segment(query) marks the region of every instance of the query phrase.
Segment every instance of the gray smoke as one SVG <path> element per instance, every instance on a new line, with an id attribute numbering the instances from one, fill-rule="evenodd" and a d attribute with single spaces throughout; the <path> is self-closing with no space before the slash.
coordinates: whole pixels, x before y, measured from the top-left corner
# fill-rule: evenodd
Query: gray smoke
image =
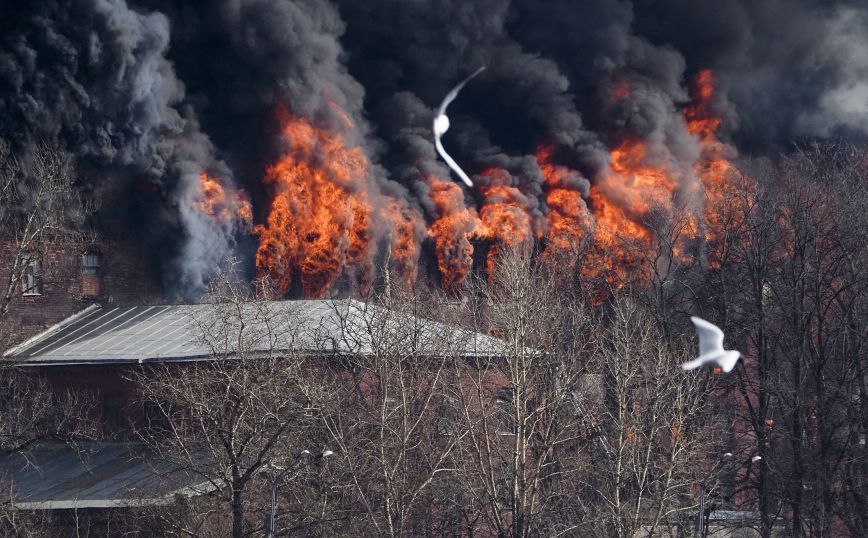
<path id="1" fill-rule="evenodd" d="M 205 170 L 228 177 L 228 168 L 214 157 L 214 148 L 184 105 L 185 89 L 165 55 L 170 45 L 169 20 L 161 13 L 133 11 L 123 0 L 82 0 L 78 1 L 29 3 L 7 13 L 0 52 L 0 114 L 5 118 L 0 133 L 23 147 L 31 137 L 50 137 L 84 161 L 99 166 L 129 168 L 128 178 L 141 174 L 159 189 L 163 203 L 151 222 L 132 225 L 151 227 L 166 236 L 150 238 L 156 244 L 162 242 L 171 245 L 165 264 L 169 292 L 195 294 L 215 268 L 219 266 L 234 246 L 235 223 L 218 223 L 193 209 L 199 192 L 198 173 Z"/>

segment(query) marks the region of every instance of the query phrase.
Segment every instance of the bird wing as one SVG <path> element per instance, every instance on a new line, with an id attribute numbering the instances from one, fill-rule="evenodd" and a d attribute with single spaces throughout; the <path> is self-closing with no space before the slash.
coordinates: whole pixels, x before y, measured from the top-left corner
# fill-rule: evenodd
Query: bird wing
<path id="1" fill-rule="evenodd" d="M 695 327 L 699 340 L 699 355 L 704 355 L 717 352 L 724 353 L 723 345 L 724 335 L 721 329 L 715 325 L 699 317 L 692 316 L 691 320 Z"/>
<path id="2" fill-rule="evenodd" d="M 735 366 L 740 357 L 740 352 L 736 351 L 727 351 L 719 358 L 717 362 L 721 367 L 723 371 L 727 373 L 731 371 Z"/>
<path id="3" fill-rule="evenodd" d="M 700 367 L 704 365 L 708 360 L 708 356 L 701 356 L 697 358 L 682 364 L 682 369 L 686 371 L 690 371 Z"/>
<path id="4" fill-rule="evenodd" d="M 467 175 L 446 151 L 441 142 L 440 135 L 435 134 L 435 146 L 438 152 L 448 165 L 462 180 L 468 187 L 473 187 L 473 183 Z"/>
<path id="5" fill-rule="evenodd" d="M 444 115 L 447 107 L 457 96 L 460 91 L 471 79 L 475 77 L 485 69 L 485 65 L 481 67 L 464 79 L 449 92 L 442 101 L 438 109 L 437 115 Z"/>

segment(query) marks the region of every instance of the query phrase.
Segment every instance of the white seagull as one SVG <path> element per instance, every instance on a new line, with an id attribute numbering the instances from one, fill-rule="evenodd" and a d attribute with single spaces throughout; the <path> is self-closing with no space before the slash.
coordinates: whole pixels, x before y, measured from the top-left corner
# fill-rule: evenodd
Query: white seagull
<path id="1" fill-rule="evenodd" d="M 463 181 L 467 186 L 472 187 L 473 183 L 467 175 L 458 165 L 454 160 L 445 150 L 441 142 L 441 137 L 450 128 L 450 123 L 448 118 L 445 113 L 448 106 L 456 97 L 465 84 L 485 69 L 485 66 L 482 66 L 452 89 L 446 96 L 441 103 L 433 122 L 433 129 L 435 140 L 435 145 L 438 152 L 448 165 Z"/>
<path id="2" fill-rule="evenodd" d="M 695 369 L 708 363 L 714 362 L 718 364 L 724 372 L 730 372 L 735 366 L 740 356 L 740 352 L 733 350 L 723 350 L 724 333 L 717 326 L 699 317 L 692 316 L 691 320 L 695 327 L 699 340 L 699 356 L 695 359 L 682 364 L 682 368 L 687 371 Z"/>

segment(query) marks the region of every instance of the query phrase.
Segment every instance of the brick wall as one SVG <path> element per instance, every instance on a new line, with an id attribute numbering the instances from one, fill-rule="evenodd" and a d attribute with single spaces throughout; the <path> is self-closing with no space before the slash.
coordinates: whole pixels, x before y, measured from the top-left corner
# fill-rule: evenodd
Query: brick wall
<path id="1" fill-rule="evenodd" d="M 26 296 L 18 289 L 8 314 L 0 323 L 0 352 L 23 341 L 95 302 L 108 306 L 114 305 L 153 304 L 162 302 L 162 295 L 158 276 L 152 262 L 132 243 L 120 240 L 104 240 L 94 245 L 75 244 L 53 245 L 47 248 L 42 257 L 42 294 Z M 5 283 L 9 273 L 9 264 L 13 255 L 12 245 L 8 242 L 0 242 L 0 282 Z M 88 252 L 97 252 L 101 255 L 100 270 L 95 276 L 83 274 L 81 255 Z M 98 295 L 88 295 L 88 288 L 92 291 L 97 283 L 99 290 Z"/>

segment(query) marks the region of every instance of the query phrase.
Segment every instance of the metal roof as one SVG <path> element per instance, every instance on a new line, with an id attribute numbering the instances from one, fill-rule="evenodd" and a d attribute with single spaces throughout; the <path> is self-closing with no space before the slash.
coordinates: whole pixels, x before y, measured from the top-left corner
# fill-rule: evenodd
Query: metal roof
<path id="1" fill-rule="evenodd" d="M 199 360 L 243 354 L 247 356 L 286 352 L 371 354 L 385 341 L 394 349 L 396 342 L 415 352 L 428 355 L 495 356 L 504 354 L 505 342 L 491 337 L 352 299 L 338 300 L 267 301 L 238 304 L 233 303 L 120 307 L 106 308 L 94 305 L 74 315 L 5 353 L 4 357 L 19 365 L 36 366 Z"/>
<path id="2" fill-rule="evenodd" d="M 142 445 L 135 443 L 113 442 L 91 442 L 73 445 L 54 442 L 41 444 L 0 458 L 0 483 L 7 498 L 14 508 L 29 510 L 126 507 L 171 504 L 176 495 L 191 497 L 211 492 L 217 487 L 200 477 L 161 461 Z"/>

